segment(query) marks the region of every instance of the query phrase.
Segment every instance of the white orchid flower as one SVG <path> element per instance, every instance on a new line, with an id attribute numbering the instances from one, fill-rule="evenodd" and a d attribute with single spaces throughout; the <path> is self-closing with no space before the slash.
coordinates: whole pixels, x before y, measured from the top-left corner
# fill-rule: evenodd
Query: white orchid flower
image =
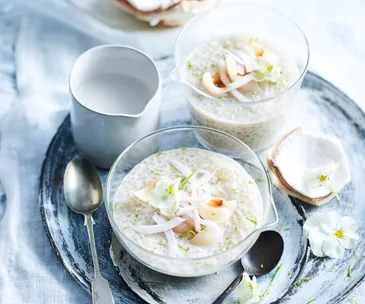
<path id="1" fill-rule="evenodd" d="M 179 208 L 179 192 L 180 178 L 173 180 L 163 175 L 157 183 L 155 187 L 149 194 L 149 203 L 154 207 L 160 210 L 161 214 L 168 216 L 173 215 Z"/>
<path id="2" fill-rule="evenodd" d="M 309 240 L 311 249 L 314 255 L 321 257 L 327 256 L 331 258 L 342 258 L 346 249 L 350 249 L 354 248 L 359 238 L 358 234 L 356 232 L 358 227 L 356 222 L 353 218 L 346 216 L 343 217 L 336 212 L 330 211 L 332 212 L 321 213 L 317 213 L 311 216 L 305 223 L 303 228 L 305 237 Z"/>
<path id="3" fill-rule="evenodd" d="M 246 304 L 252 303 L 256 303 L 260 301 L 260 296 L 259 298 L 260 291 L 259 287 L 257 283 L 255 275 L 251 280 L 248 274 L 244 272 L 242 282 L 237 286 L 236 292 L 240 299 L 240 303 L 248 303 Z"/>

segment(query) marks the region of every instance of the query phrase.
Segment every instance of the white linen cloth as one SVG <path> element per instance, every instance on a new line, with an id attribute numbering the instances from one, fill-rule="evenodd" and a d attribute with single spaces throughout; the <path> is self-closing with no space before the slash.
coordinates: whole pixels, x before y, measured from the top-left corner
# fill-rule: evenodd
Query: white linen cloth
<path id="1" fill-rule="evenodd" d="M 4 216 L 0 223 L 0 304 L 25 303 L 58 303 L 77 304 L 90 303 L 91 299 L 73 280 L 60 263 L 51 248 L 44 231 L 39 211 L 38 196 L 39 177 L 42 163 L 48 144 L 67 113 L 69 108 L 68 77 L 71 66 L 79 54 L 100 42 L 77 32 L 58 22 L 27 12 L 18 15 L 19 10 L 13 11 L 7 6 L 0 6 L 0 126 L 1 130 L 0 165 L 1 188 L 7 193 L 7 202 Z M 364 80 L 365 62 L 363 54 L 365 47 L 365 19 L 363 15 L 365 3 L 359 0 L 340 1 L 326 0 L 307 0 L 293 1 L 277 0 L 274 5 L 280 10 L 294 18 L 306 32 L 311 46 L 311 63 L 310 68 L 335 84 L 365 108 L 365 91 L 362 84 Z M 363 284 L 348 296 L 349 301 L 354 295 L 359 299 L 365 298 L 365 285 Z M 0 220 L 5 208 L 0 197 Z M 270 4 L 270 0 L 256 1 Z"/>
<path id="2" fill-rule="evenodd" d="M 96 44 L 93 40 L 77 33 L 63 24 L 55 23 L 51 20 L 34 18 L 30 16 L 24 16 L 20 23 L 20 31 L 15 48 L 16 66 L 16 76 L 9 65 L 10 80 L 14 83 L 5 83 L 1 80 L 1 110 L 3 110 L 3 101 L 14 104 L 6 117 L 3 116 L 0 157 L 1 180 L 7 195 L 6 214 L 0 224 L 0 303 L 8 304 L 35 303 L 91 303 L 90 297 L 72 279 L 55 255 L 45 234 L 40 214 L 38 200 L 38 187 L 40 170 L 47 146 L 69 109 L 68 77 L 71 66 L 78 55 L 88 48 Z M 1 44 L 10 49 L 14 47 L 3 41 L 4 37 L 0 35 Z M 2 93 L 9 89 L 9 93 Z M 13 54 L 11 49 L 9 55 Z"/>

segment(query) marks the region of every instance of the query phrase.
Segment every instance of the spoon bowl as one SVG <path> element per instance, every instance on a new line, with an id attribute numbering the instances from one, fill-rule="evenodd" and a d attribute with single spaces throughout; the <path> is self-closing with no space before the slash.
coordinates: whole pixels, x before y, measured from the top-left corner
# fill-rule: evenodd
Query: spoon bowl
<path id="1" fill-rule="evenodd" d="M 284 242 L 282 236 L 278 232 L 274 231 L 266 231 L 262 232 L 256 242 L 251 248 L 241 259 L 241 263 L 246 273 L 252 276 L 260 276 L 265 275 L 273 270 L 279 262 L 281 258 L 284 248 Z"/>
<path id="2" fill-rule="evenodd" d="M 64 177 L 64 190 L 66 201 L 71 210 L 77 213 L 84 214 L 90 214 L 99 208 L 102 204 L 102 192 L 103 194 L 102 185 L 97 170 L 87 160 L 78 158 L 71 161 L 67 166 Z"/>
<path id="3" fill-rule="evenodd" d="M 244 272 L 251 276 L 260 276 L 265 275 L 272 271 L 280 261 L 284 248 L 284 242 L 282 236 L 278 232 L 274 231 L 263 231 L 260 235 L 256 242 L 251 248 L 241 259 L 241 263 L 243 267 L 243 272 L 238 275 L 235 279 L 217 299 L 212 304 L 221 304 L 233 291 L 239 284 L 242 281 Z"/>

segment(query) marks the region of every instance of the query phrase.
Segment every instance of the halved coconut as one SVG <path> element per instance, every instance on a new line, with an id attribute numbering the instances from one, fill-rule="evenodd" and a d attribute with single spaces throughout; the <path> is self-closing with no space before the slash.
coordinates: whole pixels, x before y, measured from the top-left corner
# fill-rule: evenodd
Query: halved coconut
<path id="1" fill-rule="evenodd" d="M 351 179 L 348 161 L 342 143 L 338 138 L 321 133 L 315 133 L 302 128 L 296 128 L 283 137 L 273 148 L 268 155 L 268 167 L 272 183 L 278 188 L 286 192 L 290 195 L 311 204 L 318 206 L 322 205 L 326 203 L 336 196 Z"/>

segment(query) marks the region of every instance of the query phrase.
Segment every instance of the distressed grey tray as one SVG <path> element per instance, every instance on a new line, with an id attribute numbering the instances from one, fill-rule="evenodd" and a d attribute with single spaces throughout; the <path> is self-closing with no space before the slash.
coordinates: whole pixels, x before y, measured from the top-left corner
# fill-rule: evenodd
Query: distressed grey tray
<path id="1" fill-rule="evenodd" d="M 353 216 L 359 224 L 361 237 L 364 237 L 365 221 L 365 189 L 363 185 L 365 178 L 365 116 L 358 106 L 339 90 L 315 74 L 308 72 L 297 101 L 296 113 L 292 116 L 292 126 L 300 125 L 324 131 L 342 138 L 350 163 L 353 179 L 340 194 L 341 202 L 334 201 L 320 208 L 312 207 L 275 190 L 274 197 L 279 212 L 280 224 L 277 228 L 284 235 L 285 247 L 281 270 L 274 283 L 270 294 L 263 299 L 261 303 L 304 303 L 316 298 L 313 303 L 343 303 L 351 291 L 365 279 L 365 261 L 362 257 L 365 253 L 364 243 L 360 242 L 354 250 L 348 251 L 342 260 L 326 260 L 329 269 L 325 268 L 322 258 L 317 258 L 310 254 L 307 242 L 302 235 L 302 223 L 311 212 L 334 209 L 343 214 Z M 95 230 L 100 263 L 104 274 L 111 284 L 117 303 L 184 303 L 209 304 L 229 283 L 239 271 L 239 265 L 234 265 L 217 274 L 200 278 L 184 279 L 168 277 L 157 273 L 143 266 L 130 257 L 112 237 L 104 206 L 95 213 Z M 60 127 L 49 147 L 43 166 L 40 187 L 40 207 L 45 228 L 51 244 L 56 254 L 76 281 L 89 292 L 93 273 L 92 263 L 86 229 L 83 229 L 83 218 L 69 211 L 64 199 L 62 181 L 63 173 L 68 162 L 78 155 L 72 140 L 69 117 Z M 172 61 L 168 59 L 158 63 L 164 81 L 163 88 L 162 126 L 189 124 L 189 115 L 185 107 L 183 93 L 180 85 L 170 81 L 168 75 L 172 68 Z M 264 291 L 274 276 L 275 270 L 270 274 L 258 280 Z M 300 287 L 295 283 L 304 278 L 312 278 Z M 100 171 L 101 177 L 105 179 L 107 171 Z M 231 303 L 237 299 L 233 296 L 226 303 Z M 114 258 L 114 264 L 110 256 L 111 252 Z M 349 267 L 351 278 L 348 274 Z"/>

